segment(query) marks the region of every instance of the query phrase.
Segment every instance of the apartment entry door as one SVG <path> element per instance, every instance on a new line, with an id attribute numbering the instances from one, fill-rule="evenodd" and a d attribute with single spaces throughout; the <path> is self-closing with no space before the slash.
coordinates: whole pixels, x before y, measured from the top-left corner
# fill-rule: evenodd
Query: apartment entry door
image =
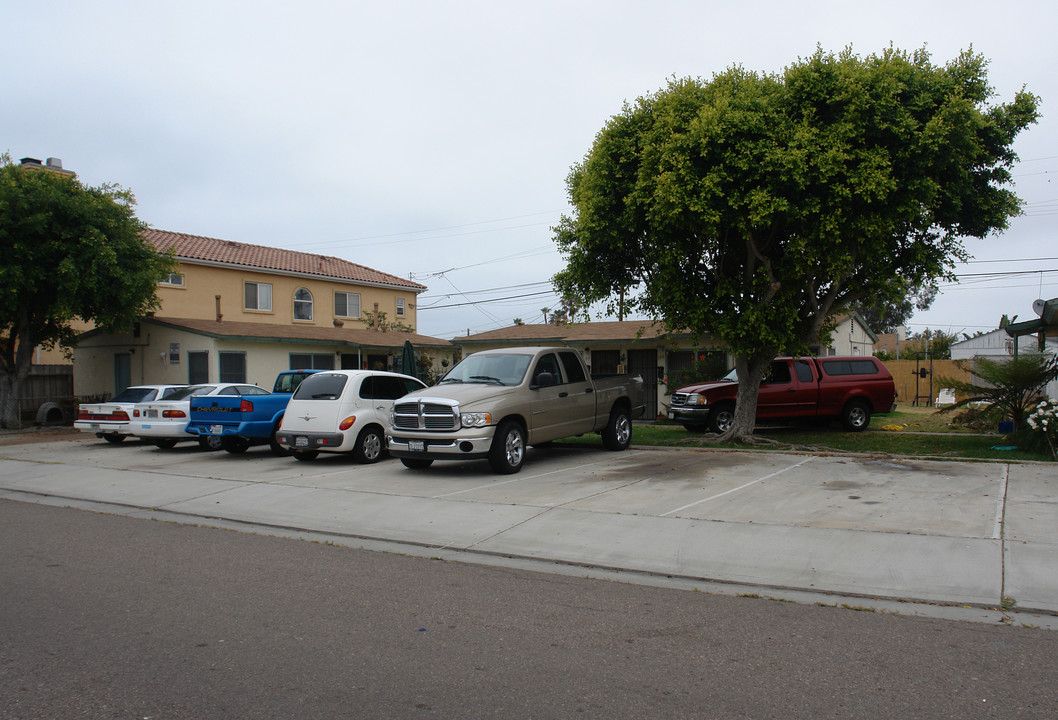
<path id="1" fill-rule="evenodd" d="M 631 376 L 639 375 L 643 378 L 645 411 L 642 420 L 654 420 L 658 414 L 657 349 L 627 350 L 628 365 L 627 371 Z"/>
<path id="2" fill-rule="evenodd" d="M 131 355 L 127 353 L 114 353 L 114 373 L 115 395 L 120 393 L 131 385 Z"/>

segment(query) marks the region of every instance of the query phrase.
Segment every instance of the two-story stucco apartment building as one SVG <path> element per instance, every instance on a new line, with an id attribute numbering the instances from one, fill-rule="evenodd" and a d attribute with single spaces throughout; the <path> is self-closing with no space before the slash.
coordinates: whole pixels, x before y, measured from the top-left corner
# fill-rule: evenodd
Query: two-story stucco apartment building
<path id="1" fill-rule="evenodd" d="M 416 334 L 416 297 L 427 289 L 424 285 L 334 257 L 151 229 L 143 234 L 159 251 L 172 251 L 179 263 L 176 271 L 158 286 L 159 310 L 139 322 L 130 332 L 115 334 L 91 330 L 82 335 L 74 352 L 74 386 L 77 396 L 113 394 L 130 385 L 159 383 L 250 382 L 269 388 L 278 372 L 290 368 L 343 369 L 367 367 L 399 370 L 403 344 L 410 340 L 415 350 L 436 368 L 456 350 L 445 340 Z"/>

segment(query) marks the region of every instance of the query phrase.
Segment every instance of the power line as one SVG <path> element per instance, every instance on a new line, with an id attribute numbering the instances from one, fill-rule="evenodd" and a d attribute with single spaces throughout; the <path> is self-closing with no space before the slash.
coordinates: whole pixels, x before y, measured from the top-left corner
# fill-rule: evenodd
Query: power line
<path id="1" fill-rule="evenodd" d="M 404 240 L 395 240 L 391 239 L 409 235 L 420 235 L 496 223 L 506 222 L 545 215 L 551 215 L 562 212 L 562 210 L 551 210 L 510 217 L 418 230 L 413 230 L 324 241 L 313 243 L 307 243 L 305 247 L 320 247 L 339 246 L 349 248 L 356 248 L 406 242 L 426 241 L 524 228 L 550 224 L 548 223 L 532 223 L 463 233 L 411 238 Z"/>

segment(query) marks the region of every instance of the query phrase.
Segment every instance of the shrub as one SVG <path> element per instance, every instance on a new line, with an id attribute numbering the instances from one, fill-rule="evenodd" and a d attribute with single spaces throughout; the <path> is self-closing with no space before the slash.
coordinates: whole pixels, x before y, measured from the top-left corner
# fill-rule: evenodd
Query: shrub
<path id="1" fill-rule="evenodd" d="M 1038 404 L 1031 414 L 1027 417 L 1026 422 L 1036 439 L 1045 443 L 1051 454 L 1053 459 L 1058 460 L 1058 410 L 1058 401 L 1044 400 Z"/>
<path id="2" fill-rule="evenodd" d="M 1036 353 L 1028 353 L 1000 360 L 979 357 L 971 361 L 971 367 L 965 367 L 965 361 L 958 361 L 959 366 L 971 371 L 975 376 L 969 382 L 940 377 L 940 386 L 953 388 L 962 399 L 940 412 L 946 412 L 977 402 L 989 403 L 1005 416 L 1013 421 L 1015 430 L 1023 430 L 1027 417 L 1039 401 L 1045 386 L 1058 376 L 1058 358 Z"/>

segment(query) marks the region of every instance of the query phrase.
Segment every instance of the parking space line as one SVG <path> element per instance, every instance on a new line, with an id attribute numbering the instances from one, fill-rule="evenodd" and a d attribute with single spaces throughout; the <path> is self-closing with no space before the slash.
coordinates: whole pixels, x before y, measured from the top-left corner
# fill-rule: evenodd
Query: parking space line
<path id="1" fill-rule="evenodd" d="M 753 485 L 774 477 L 782 473 L 800 466 L 814 458 L 809 457 L 795 464 L 786 467 L 742 485 L 717 494 L 682 506 L 661 514 L 660 517 L 668 516 L 698 505 L 711 501 L 736 492 Z"/>
<path id="2" fill-rule="evenodd" d="M 999 497 L 997 501 L 996 513 L 992 539 L 1001 539 L 1003 535 L 1003 527 L 1010 466 L 1007 463 L 1003 468 L 1000 487 Z"/>

